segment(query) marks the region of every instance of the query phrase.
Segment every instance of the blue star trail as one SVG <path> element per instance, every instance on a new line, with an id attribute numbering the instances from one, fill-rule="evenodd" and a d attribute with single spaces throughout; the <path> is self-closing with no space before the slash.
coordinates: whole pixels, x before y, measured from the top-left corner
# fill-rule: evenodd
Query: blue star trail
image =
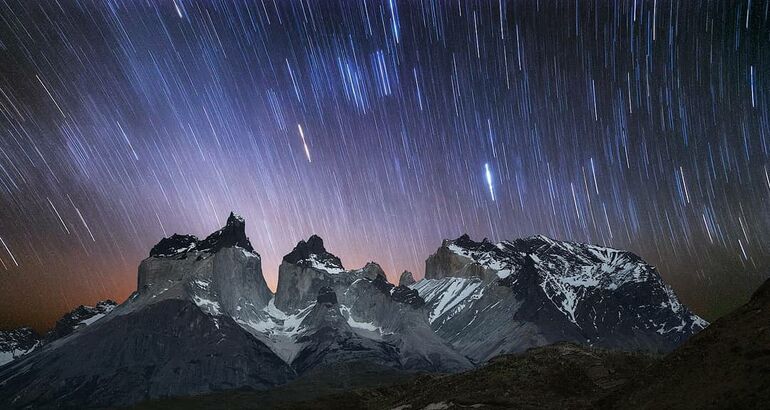
<path id="1" fill-rule="evenodd" d="M 500 240 L 535 234 L 630 249 L 657 267 L 690 307 L 707 316 L 740 299 L 770 272 L 770 1 L 673 2 L 669 1 L 568 2 L 382 1 L 28 1 L 0 1 L 0 324 L 46 323 L 73 306 L 110 297 L 122 300 L 134 289 L 136 265 L 159 239 L 175 232 L 204 235 L 221 226 L 231 209 L 244 215 L 253 246 L 261 253 L 268 283 L 274 287 L 280 258 L 299 240 L 317 232 L 349 268 L 377 260 L 392 280 L 406 268 L 421 277 L 425 258 L 445 239 L 463 234 Z"/>

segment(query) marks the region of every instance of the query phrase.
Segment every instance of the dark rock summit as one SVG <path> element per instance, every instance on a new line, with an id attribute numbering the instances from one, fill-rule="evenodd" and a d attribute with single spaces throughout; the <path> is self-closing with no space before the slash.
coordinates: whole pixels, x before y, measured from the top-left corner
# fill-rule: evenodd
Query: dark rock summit
<path id="1" fill-rule="evenodd" d="M 231 212 L 224 227 L 217 231 L 211 234 L 202 241 L 200 243 L 198 247 L 202 251 L 216 252 L 223 248 L 238 247 L 242 248 L 250 252 L 255 252 L 248 238 L 245 233 L 245 220 L 240 216 Z"/>
<path id="2" fill-rule="evenodd" d="M 308 266 L 313 266 L 315 262 L 323 266 L 329 266 L 342 269 L 343 267 L 340 259 L 326 250 L 324 246 L 323 239 L 316 235 L 311 235 L 307 241 L 301 240 L 291 252 L 283 257 L 283 261 L 293 264 L 308 264 Z"/>
<path id="3" fill-rule="evenodd" d="M 325 249 L 322 238 L 313 235 L 306 241 L 300 241 L 291 252 L 283 257 L 279 270 L 279 275 L 275 299 L 275 306 L 283 311 L 292 312 L 305 307 L 314 302 L 319 291 L 323 287 L 334 289 L 343 288 L 350 285 L 356 276 L 344 270 L 341 260 L 336 256 Z"/>
<path id="4" fill-rule="evenodd" d="M 199 240 L 195 235 L 186 235 L 174 234 L 168 238 L 164 238 L 150 250 L 150 257 L 161 257 L 184 256 L 190 251 L 215 253 L 224 248 L 239 247 L 253 253 L 254 249 L 245 233 L 245 220 L 240 216 L 231 212 L 224 227 L 208 236 L 204 240 Z"/>
<path id="5" fill-rule="evenodd" d="M 416 282 L 414 278 L 412 273 L 408 271 L 404 271 L 401 275 L 399 279 L 399 286 L 410 286 Z"/>
<path id="6" fill-rule="evenodd" d="M 150 257 L 167 257 L 179 255 L 197 246 L 199 241 L 198 238 L 193 235 L 180 235 L 175 233 L 170 237 L 161 239 L 150 251 Z"/>

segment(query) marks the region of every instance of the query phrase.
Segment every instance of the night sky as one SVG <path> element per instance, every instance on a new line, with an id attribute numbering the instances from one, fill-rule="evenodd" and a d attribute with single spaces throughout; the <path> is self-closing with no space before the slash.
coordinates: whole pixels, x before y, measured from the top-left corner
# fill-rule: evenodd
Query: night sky
<path id="1" fill-rule="evenodd" d="M 369 259 L 379 262 L 393 282 L 405 268 L 422 277 L 425 258 L 446 239 L 468 232 L 473 237 L 501 240 L 536 234 L 630 249 L 656 266 L 689 306 L 708 317 L 733 305 L 770 271 L 770 1 L 520 1 L 236 1 L 117 1 L 19 0 L 0 3 L 0 328 L 29 323 L 41 328 L 72 307 L 110 297 L 122 302 L 135 288 L 137 265 L 161 237 L 177 232 L 204 236 L 222 226 L 231 209 L 243 215 L 270 287 L 275 286 L 279 261 L 299 240 L 317 232 L 348 269 L 360 267 Z"/>

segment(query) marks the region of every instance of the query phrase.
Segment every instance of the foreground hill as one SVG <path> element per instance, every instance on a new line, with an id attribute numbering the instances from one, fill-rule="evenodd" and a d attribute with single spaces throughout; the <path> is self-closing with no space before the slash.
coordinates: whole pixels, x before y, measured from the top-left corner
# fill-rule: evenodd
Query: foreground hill
<path id="1" fill-rule="evenodd" d="M 766 408 L 770 401 L 770 280 L 767 280 L 754 294 L 748 303 L 718 320 L 648 370 L 643 377 L 637 378 L 613 398 L 623 407 L 654 408 Z"/>
<path id="2" fill-rule="evenodd" d="M 654 360 L 650 355 L 636 353 L 615 352 L 568 343 L 563 343 L 532 349 L 524 353 L 499 356 L 483 367 L 464 373 L 444 375 L 436 374 L 424 374 L 407 379 L 403 377 L 383 377 L 379 385 L 390 383 L 389 386 L 364 389 L 359 388 L 341 392 L 333 386 L 306 383 L 290 384 L 285 388 L 268 392 L 226 392 L 205 396 L 170 399 L 146 403 L 134 408 L 143 410 L 176 409 L 259 409 L 267 407 L 281 409 L 383 409 L 506 408 L 588 408 L 599 399 L 606 397 L 637 373 L 639 369 L 649 366 Z M 324 390 L 330 394 L 321 394 Z"/>

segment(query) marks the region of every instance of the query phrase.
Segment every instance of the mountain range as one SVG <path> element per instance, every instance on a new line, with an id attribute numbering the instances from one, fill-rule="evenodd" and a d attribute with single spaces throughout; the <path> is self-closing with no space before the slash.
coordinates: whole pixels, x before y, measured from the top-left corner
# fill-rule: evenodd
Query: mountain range
<path id="1" fill-rule="evenodd" d="M 137 407 L 142 410 L 243 408 L 312 409 L 366 408 L 371 409 L 441 409 L 453 408 L 504 409 L 766 409 L 770 396 L 770 278 L 754 294 L 746 304 L 718 320 L 671 352 L 663 355 L 598 348 L 570 342 L 563 342 L 532 348 L 520 353 L 499 355 L 478 368 L 466 372 L 446 374 L 420 374 L 395 380 L 385 380 L 377 386 L 359 389 L 342 389 L 324 385 L 322 394 L 307 396 L 308 382 L 293 382 L 279 390 L 263 392 L 223 392 L 200 396 L 151 401 Z"/>
<path id="2" fill-rule="evenodd" d="M 397 285 L 389 283 L 381 267 L 372 261 L 359 269 L 346 269 L 339 258 L 327 250 L 321 238 L 314 235 L 302 241 L 282 259 L 275 295 L 268 287 L 262 274 L 261 258 L 246 236 L 244 219 L 231 212 L 224 227 L 203 239 L 190 235 L 173 235 L 158 242 L 139 266 L 137 289 L 123 304 L 101 303 L 94 308 L 82 307 L 65 316 L 45 338 L 29 336 L 29 328 L 0 334 L 0 349 L 10 362 L 0 368 L 0 407 L 102 407 L 127 406 L 155 398 L 196 395 L 235 389 L 269 390 L 316 374 L 327 378 L 343 365 L 354 364 L 357 372 L 376 374 L 456 373 L 478 368 L 496 357 L 558 342 L 573 342 L 592 348 L 609 348 L 629 351 L 670 352 L 709 324 L 683 306 L 655 269 L 633 253 L 600 246 L 561 241 L 538 236 L 497 243 L 472 241 L 467 235 L 445 241 L 426 261 L 424 280 L 415 281 L 412 274 L 404 271 Z"/>
<path id="3" fill-rule="evenodd" d="M 26 327 L 4 331 L 0 330 L 0 366 L 32 352 L 45 344 L 65 336 L 77 330 L 87 326 L 103 317 L 114 309 L 117 303 L 111 300 L 105 300 L 98 302 L 94 307 L 82 305 L 67 313 L 57 320 L 53 329 L 43 336 L 37 334 L 32 328 Z"/>

